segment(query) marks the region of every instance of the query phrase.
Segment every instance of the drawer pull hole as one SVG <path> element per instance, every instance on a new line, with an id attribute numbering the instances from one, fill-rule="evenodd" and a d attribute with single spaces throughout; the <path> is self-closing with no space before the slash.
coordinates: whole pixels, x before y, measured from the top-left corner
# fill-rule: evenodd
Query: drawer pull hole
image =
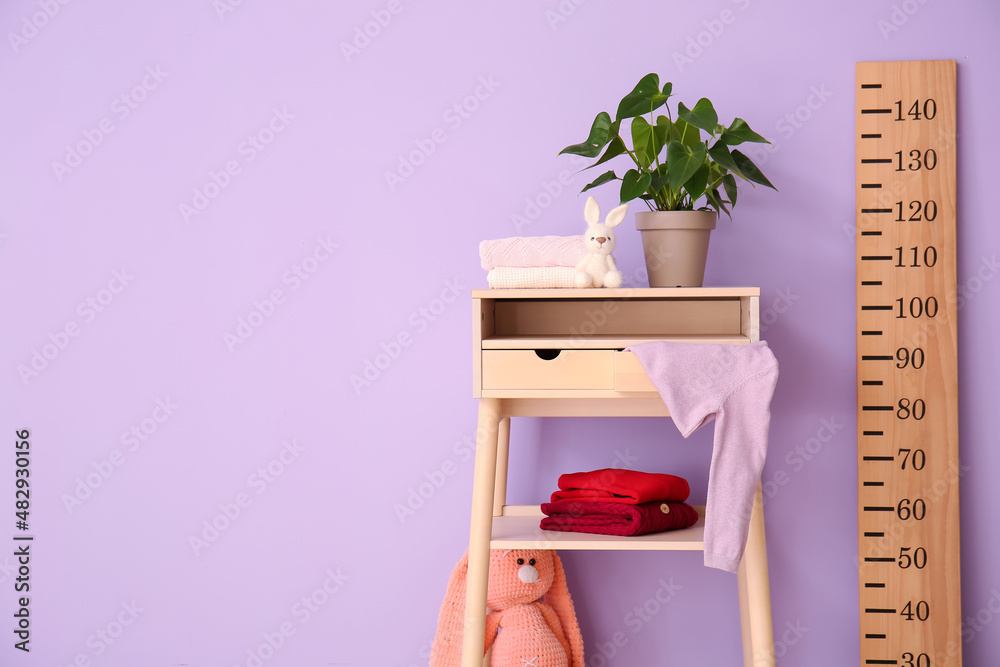
<path id="1" fill-rule="evenodd" d="M 554 359 L 558 357 L 561 351 L 560 349 L 536 349 L 535 353 L 540 359 L 548 361 Z"/>

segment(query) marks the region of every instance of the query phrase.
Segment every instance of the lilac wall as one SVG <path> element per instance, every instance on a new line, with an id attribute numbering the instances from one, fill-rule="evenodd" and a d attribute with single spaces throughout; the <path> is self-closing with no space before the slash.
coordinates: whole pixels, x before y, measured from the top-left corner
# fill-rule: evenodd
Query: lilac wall
<path id="1" fill-rule="evenodd" d="M 486 286 L 476 253 L 481 238 L 580 232 L 583 178 L 558 149 L 583 138 L 596 111 L 609 108 L 645 73 L 656 70 L 687 103 L 708 95 L 726 120 L 738 114 L 775 143 L 761 165 L 781 192 L 745 192 L 734 222 L 724 221 L 714 236 L 706 285 L 760 285 L 767 338 L 783 367 L 773 409 L 767 528 L 778 664 L 840 667 L 858 662 L 853 282 L 854 62 L 864 60 L 957 59 L 959 72 L 962 463 L 963 596 L 967 665 L 991 665 L 1000 649 L 1000 542 L 993 485 L 1000 467 L 995 438 L 1000 233 L 986 204 L 994 189 L 998 7 L 993 2 L 919 0 L 815 4 L 781 1 L 468 3 L 193 0 L 159 3 L 15 0 L 1 7 L 0 251 L 3 429 L 31 429 L 31 654 L 13 650 L 14 558 L 0 556 L 0 665 L 253 665 L 263 643 L 266 665 L 404 666 L 424 664 L 447 577 L 467 542 L 476 406 L 470 395 L 470 289 Z M 606 664 L 737 664 L 741 653 L 734 577 L 701 567 L 699 554 L 577 553 L 564 556 L 591 659 L 620 631 L 628 640 Z M 666 420 L 522 421 L 514 424 L 512 502 L 539 502 L 562 472 L 619 464 L 686 475 L 703 502 L 711 436 L 707 430 L 684 442 Z M 637 232 L 625 229 L 615 255 L 632 283 L 641 261 Z M 13 537 L 13 456 L 0 463 L 6 541 Z M 640 620 L 632 611 L 656 595 L 663 583 L 675 585 L 672 601 Z M 363 386 L 351 385 L 387 348 L 397 354 Z M 599 190 L 601 205 L 614 206 L 614 192 Z"/>

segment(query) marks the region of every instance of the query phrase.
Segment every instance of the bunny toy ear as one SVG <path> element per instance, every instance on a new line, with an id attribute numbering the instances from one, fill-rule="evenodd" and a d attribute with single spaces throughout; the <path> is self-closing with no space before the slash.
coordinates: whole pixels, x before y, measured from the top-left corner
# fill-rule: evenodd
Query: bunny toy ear
<path id="1" fill-rule="evenodd" d="M 572 652 L 570 659 L 570 667 L 584 667 L 583 650 L 583 639 L 569 592 L 563 567 L 557 552 L 552 551 L 555 572 L 552 585 L 544 597 L 546 603 L 551 606 L 560 620 L 566 638 L 569 642 Z"/>
<path id="2" fill-rule="evenodd" d="M 449 579 L 447 590 L 440 612 L 438 625 L 431 652 L 430 667 L 461 667 L 462 658 L 468 561 L 468 552 L 467 550 L 455 567 Z"/>
<path id="3" fill-rule="evenodd" d="M 600 221 L 600 211 L 598 203 L 592 196 L 588 196 L 584 212 L 585 221 L 590 225 L 597 225 Z"/>
<path id="4" fill-rule="evenodd" d="M 607 226 L 612 228 L 618 226 L 625 218 L 629 206 L 627 203 L 612 210 L 608 215 L 605 223 Z"/>

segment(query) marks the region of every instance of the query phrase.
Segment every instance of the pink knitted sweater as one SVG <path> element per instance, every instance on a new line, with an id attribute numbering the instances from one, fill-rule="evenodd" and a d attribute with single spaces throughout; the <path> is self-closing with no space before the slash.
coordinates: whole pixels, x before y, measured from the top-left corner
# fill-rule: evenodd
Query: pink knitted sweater
<path id="1" fill-rule="evenodd" d="M 709 477 L 705 520 L 704 565 L 736 573 L 743 555 L 755 491 L 759 482 L 766 455 L 771 401 L 778 374 L 777 361 L 764 340 L 745 345 L 697 344 L 658 341 L 631 346 L 625 349 L 636 354 L 646 373 L 661 395 L 678 429 L 685 438 L 715 418 L 714 444 Z"/>

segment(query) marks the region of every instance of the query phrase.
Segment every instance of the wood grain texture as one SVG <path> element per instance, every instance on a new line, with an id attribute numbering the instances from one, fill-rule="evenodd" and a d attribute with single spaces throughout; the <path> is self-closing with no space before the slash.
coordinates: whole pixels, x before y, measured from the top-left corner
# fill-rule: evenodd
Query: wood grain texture
<path id="1" fill-rule="evenodd" d="M 700 550 L 704 548 L 704 520 L 685 530 L 635 537 L 621 537 L 540 530 L 538 507 L 513 507 L 505 505 L 508 476 L 509 417 L 600 417 L 669 416 L 667 408 L 634 355 L 621 349 L 638 341 L 667 339 L 698 343 L 745 345 L 759 337 L 759 288 L 682 288 L 625 290 L 474 290 L 474 394 L 481 399 L 475 465 L 463 666 L 470 667 L 478 662 L 483 639 L 483 610 L 488 577 L 485 559 L 490 548 L 539 548 L 603 550 Z M 773 667 L 775 662 L 761 494 L 759 485 L 743 562 L 738 577 L 746 665 Z"/>
<path id="2" fill-rule="evenodd" d="M 862 665 L 887 660 L 939 667 L 956 667 L 962 663 L 959 536 L 956 230 L 956 63 L 952 61 L 857 63 L 856 75 L 857 333 L 860 633 Z M 902 361 L 917 348 L 923 352 L 919 369 Z M 915 562 L 918 548 L 926 552 L 926 564 L 919 568 Z M 926 511 L 920 521 L 914 517 L 917 500 Z M 916 102 L 920 119 L 908 113 Z M 926 456 L 913 459 L 918 448 Z"/>

